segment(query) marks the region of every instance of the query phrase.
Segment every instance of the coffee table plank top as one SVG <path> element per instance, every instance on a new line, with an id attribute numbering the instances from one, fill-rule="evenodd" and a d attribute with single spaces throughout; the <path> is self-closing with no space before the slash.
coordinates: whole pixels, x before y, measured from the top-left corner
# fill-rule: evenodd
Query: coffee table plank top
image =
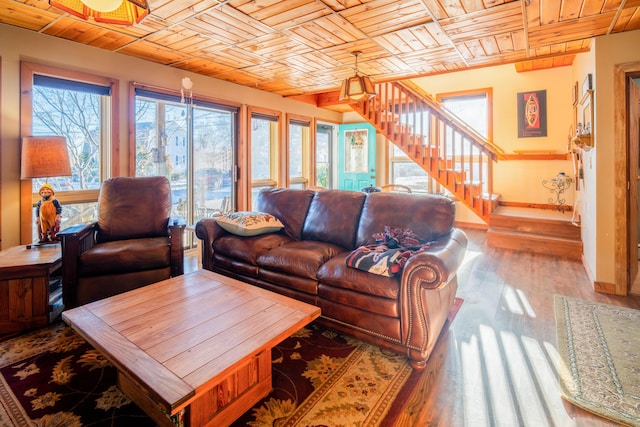
<path id="1" fill-rule="evenodd" d="M 320 308 L 205 270 L 198 271 L 180 276 L 64 312 L 62 318 L 122 370 L 152 393 L 159 403 L 170 413 L 187 404 L 216 377 L 232 369 L 237 363 L 272 347 L 319 316 Z"/>

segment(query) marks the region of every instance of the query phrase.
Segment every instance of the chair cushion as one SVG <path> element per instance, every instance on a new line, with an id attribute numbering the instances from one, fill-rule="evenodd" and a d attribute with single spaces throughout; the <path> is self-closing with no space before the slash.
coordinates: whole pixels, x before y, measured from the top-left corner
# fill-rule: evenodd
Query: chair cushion
<path id="1" fill-rule="evenodd" d="M 144 270 L 151 270 L 165 267 L 170 265 L 170 247 L 168 238 L 163 237 L 159 238 L 147 238 L 124 240 L 97 244 L 82 254 L 79 259 L 78 272 L 79 276 L 92 276 L 118 274 Z"/>
<path id="2" fill-rule="evenodd" d="M 159 237 L 168 235 L 167 227 L 171 211 L 171 191 L 168 179 L 162 176 L 155 176 L 151 177 L 116 177 L 104 181 L 101 186 L 98 205 L 98 226 L 97 241 L 101 242 L 148 237 Z"/>
<path id="3" fill-rule="evenodd" d="M 241 236 L 252 236 L 280 231 L 285 227 L 276 217 L 268 213 L 256 212 L 233 212 L 221 216 L 216 219 L 217 224 L 228 232 Z"/>

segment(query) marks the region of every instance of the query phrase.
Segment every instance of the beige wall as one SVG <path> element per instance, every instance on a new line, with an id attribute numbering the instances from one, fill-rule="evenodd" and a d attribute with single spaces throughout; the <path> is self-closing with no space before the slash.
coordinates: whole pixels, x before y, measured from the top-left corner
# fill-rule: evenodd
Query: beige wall
<path id="1" fill-rule="evenodd" d="M 127 123 L 129 82 L 136 82 L 179 91 L 182 77 L 188 76 L 192 79 L 194 94 L 291 113 L 313 117 L 330 122 L 342 122 L 342 114 L 287 99 L 281 96 L 164 66 L 147 61 L 78 44 L 6 25 L 0 23 L 0 56 L 2 60 L 0 96 L 1 117 L 0 128 L 1 163 L 0 167 L 1 223 L 2 249 L 19 244 L 19 223 L 20 219 L 19 200 L 19 80 L 20 62 L 24 60 L 120 79 L 120 123 L 119 136 L 121 143 L 120 159 L 121 174 L 127 174 L 129 152 Z"/>
<path id="2" fill-rule="evenodd" d="M 620 144 L 626 145 L 626 141 L 616 141 L 614 135 L 614 105 L 622 100 L 614 99 L 614 65 L 640 61 L 640 31 L 633 31 L 594 39 L 593 52 L 595 56 L 594 87 L 595 113 L 595 148 L 585 158 L 589 167 L 585 169 L 586 175 L 585 208 L 592 215 L 583 233 L 583 240 L 590 250 L 585 250 L 585 258 L 597 281 L 615 284 L 615 243 L 626 236 L 616 236 L 615 226 L 614 195 L 615 147 Z"/>

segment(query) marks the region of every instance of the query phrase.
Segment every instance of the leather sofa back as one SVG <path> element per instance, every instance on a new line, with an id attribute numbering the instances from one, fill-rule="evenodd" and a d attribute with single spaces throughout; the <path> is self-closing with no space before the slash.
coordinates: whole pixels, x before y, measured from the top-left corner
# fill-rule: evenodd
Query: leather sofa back
<path id="1" fill-rule="evenodd" d="M 453 229 L 455 218 L 455 202 L 442 196 L 425 194 L 382 192 L 368 194 L 364 203 L 357 235 L 356 246 L 366 245 L 374 243 L 373 234 L 383 232 L 385 226 L 405 228 L 414 231 L 422 241 L 431 241 L 448 233 Z"/>
<path id="2" fill-rule="evenodd" d="M 170 183 L 166 177 L 158 176 L 151 177 L 114 177 L 103 182 L 101 186 L 98 205 L 98 233 L 96 238 L 98 243 L 110 241 L 148 237 L 168 237 L 168 223 L 171 212 L 171 194 Z"/>
<path id="3" fill-rule="evenodd" d="M 260 191 L 257 197 L 255 209 L 260 212 L 270 213 L 280 220 L 285 225 L 285 233 L 294 239 L 301 240 L 303 225 L 310 205 L 315 193 L 313 190 L 292 189 L 280 188 L 265 188 Z"/>
<path id="4" fill-rule="evenodd" d="M 311 204 L 303 226 L 302 239 L 333 243 L 350 250 L 354 249 L 355 239 L 363 204 L 366 197 L 365 193 L 361 192 L 337 190 L 324 190 L 316 192 Z"/>

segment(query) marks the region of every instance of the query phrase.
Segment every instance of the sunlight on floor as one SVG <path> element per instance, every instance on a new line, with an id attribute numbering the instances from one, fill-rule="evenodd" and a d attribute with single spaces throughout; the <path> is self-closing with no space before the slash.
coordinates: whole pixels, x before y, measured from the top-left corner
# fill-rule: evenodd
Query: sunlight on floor
<path id="1" fill-rule="evenodd" d="M 480 323 L 473 335 L 458 345 L 460 367 L 463 374 L 463 390 L 465 426 L 471 427 L 486 426 L 574 426 L 576 422 L 568 416 L 559 393 L 557 370 L 559 358 L 555 344 L 511 331 L 499 330 L 490 324 Z M 536 317 L 523 296 L 513 292 L 505 296 L 505 306 L 509 306 L 512 313 Z"/>

